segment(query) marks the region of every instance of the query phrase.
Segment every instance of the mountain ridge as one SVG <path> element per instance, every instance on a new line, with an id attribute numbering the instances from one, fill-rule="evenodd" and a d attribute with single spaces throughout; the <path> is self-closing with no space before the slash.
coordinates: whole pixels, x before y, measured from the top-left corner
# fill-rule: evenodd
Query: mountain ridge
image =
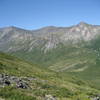
<path id="1" fill-rule="evenodd" d="M 79 24 L 69 27 L 60 27 L 50 26 L 46 27 L 36 30 L 27 30 L 16 27 L 13 26 L 0 29 L 0 41 L 4 40 L 8 40 L 11 45 L 12 51 L 17 51 L 13 48 L 16 48 L 17 45 L 16 44 L 18 43 L 19 46 L 19 40 L 20 42 L 21 47 L 18 48 L 22 48 L 17 50 L 26 49 L 26 47 L 27 47 L 28 51 L 30 51 L 34 49 L 34 46 L 35 48 L 38 44 L 38 46 L 42 46 L 42 49 L 40 50 L 44 50 L 44 52 L 48 51 L 49 49 L 51 50 L 52 48 L 56 48 L 59 43 L 63 44 L 67 44 L 68 41 L 68 44 L 70 40 L 70 43 L 76 43 L 82 40 L 82 41 L 86 41 L 90 40 L 96 36 L 97 35 L 99 35 L 100 27 L 95 25 L 91 25 L 84 22 L 80 22 Z M 8 41 L 7 43 L 3 43 L 4 45 L 8 45 Z M 12 41 L 13 42 L 16 46 L 12 45 Z M 6 52 L 7 50 L 8 49 L 9 52 L 9 48 L 7 48 L 6 48 Z M 1 48 L 2 46 L 2 42 L 0 46 Z M 25 46 L 27 45 L 26 44 L 30 45 L 31 46 Z M 22 47 L 23 44 L 23 49 Z"/>
<path id="2" fill-rule="evenodd" d="M 48 26 L 50 25 L 42 27 L 35 29 L 29 29 L 21 28 L 17 26 L 11 25 L 12 26 L 1 27 L 0 29 L 7 28 L 18 28 L 32 31 L 39 30 L 45 28 L 51 27 L 52 28 L 67 28 L 79 25 L 81 24 L 86 25 L 99 26 L 100 26 L 98 23 L 98 25 L 94 24 L 90 24 L 84 21 L 80 21 L 79 23 L 67 26 L 60 26 L 52 25 Z"/>

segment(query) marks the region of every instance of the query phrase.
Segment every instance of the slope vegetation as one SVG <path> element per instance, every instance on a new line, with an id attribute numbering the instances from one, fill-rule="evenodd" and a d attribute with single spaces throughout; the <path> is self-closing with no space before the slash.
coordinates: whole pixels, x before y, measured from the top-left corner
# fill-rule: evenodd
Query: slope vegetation
<path id="1" fill-rule="evenodd" d="M 5 100 L 44 100 L 44 95 L 49 94 L 55 96 L 59 99 L 57 100 L 64 100 L 69 99 L 74 100 L 80 98 L 80 100 L 87 99 L 87 100 L 90 98 L 86 97 L 90 95 L 94 95 L 100 92 L 97 90 L 89 86 L 88 83 L 85 82 L 81 80 L 76 78 L 77 77 L 72 77 L 69 75 L 63 73 L 59 74 L 58 72 L 51 71 L 47 69 L 39 67 L 30 63 L 24 61 L 15 57 L 2 53 L 0 53 L 0 73 L 4 73 L 6 74 L 15 76 L 20 77 L 35 78 L 29 84 L 31 88 L 32 89 L 22 89 L 16 88 L 12 86 L 5 86 L 4 88 L 0 88 L 0 97 Z"/>

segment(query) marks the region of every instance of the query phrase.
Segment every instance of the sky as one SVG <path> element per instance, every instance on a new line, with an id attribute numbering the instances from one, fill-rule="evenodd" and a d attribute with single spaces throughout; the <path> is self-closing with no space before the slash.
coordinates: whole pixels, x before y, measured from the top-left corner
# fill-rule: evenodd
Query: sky
<path id="1" fill-rule="evenodd" d="M 100 0 L 0 0 L 0 27 L 14 26 L 27 29 L 36 29 L 47 26 L 60 26 L 65 27 L 70 26 L 76 24 L 77 24 L 82 21 L 86 22 L 90 24 L 93 24 L 100 25 Z"/>

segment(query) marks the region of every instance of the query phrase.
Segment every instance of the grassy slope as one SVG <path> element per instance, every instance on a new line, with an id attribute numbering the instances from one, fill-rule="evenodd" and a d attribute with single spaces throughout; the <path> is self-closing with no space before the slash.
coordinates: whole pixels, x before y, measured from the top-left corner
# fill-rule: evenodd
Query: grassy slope
<path id="1" fill-rule="evenodd" d="M 96 88 L 100 88 L 100 87 L 99 83 L 100 85 L 99 75 L 100 69 L 99 65 L 100 66 L 98 53 L 100 52 L 99 47 L 100 49 L 100 47 L 99 43 L 100 39 L 99 37 L 94 40 L 93 40 L 89 43 L 85 43 L 83 42 L 77 45 L 69 45 L 67 46 L 59 45 L 57 48 L 50 51 L 48 51 L 45 55 L 41 50 L 40 52 L 40 48 L 36 49 L 34 49 L 34 51 L 29 53 L 23 52 L 18 52 L 13 55 L 15 55 L 31 62 L 40 65 L 38 66 L 50 67 L 48 68 L 57 72 L 63 72 L 68 73 L 69 71 L 71 75 L 76 75 L 78 77 L 88 81 L 92 82 L 93 84 Z M 94 51 L 96 50 L 97 52 Z"/>
<path id="2" fill-rule="evenodd" d="M 12 56 L 7 55 L 3 53 L 0 53 L 0 73 L 6 73 L 10 75 L 20 76 L 35 77 L 36 79 L 31 83 L 31 87 L 34 89 L 30 90 L 16 89 L 12 87 L 10 87 L 0 88 L 0 97 L 5 99 L 6 100 L 42 100 L 42 97 L 46 94 L 51 94 L 58 97 L 59 99 L 60 100 L 66 100 L 66 97 L 68 100 L 68 98 L 72 100 L 74 99 L 80 98 L 82 100 L 86 99 L 88 100 L 87 95 L 92 94 L 94 94 L 99 91 L 95 89 L 89 87 L 87 83 L 81 80 L 74 78 L 76 77 L 70 77 L 72 76 L 63 73 L 59 73 L 48 70 L 44 68 L 40 68 L 35 65 L 29 63 L 19 59 Z"/>

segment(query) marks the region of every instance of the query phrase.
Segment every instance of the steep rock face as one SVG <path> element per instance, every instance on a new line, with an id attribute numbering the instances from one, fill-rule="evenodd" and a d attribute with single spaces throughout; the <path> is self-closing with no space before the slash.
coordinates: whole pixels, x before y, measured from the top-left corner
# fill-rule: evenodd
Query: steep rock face
<path id="1" fill-rule="evenodd" d="M 68 45 L 66 44 L 69 43 L 77 43 L 82 40 L 83 41 L 88 41 L 94 38 L 96 35 L 100 33 L 100 26 L 92 25 L 82 22 L 80 22 L 80 23 L 74 26 L 70 27 L 55 27 L 53 26 L 42 28 L 38 30 L 26 30 L 15 27 L 11 27 L 1 28 L 0 31 L 0 50 L 3 51 L 10 52 L 14 52 L 22 50 L 29 52 L 31 52 L 34 48 L 38 48 L 44 51 L 45 52 L 52 49 L 57 47 L 57 45 L 61 43 L 62 44 Z"/>
<path id="2" fill-rule="evenodd" d="M 99 34 L 100 28 L 100 27 L 99 27 L 92 25 L 87 24 L 82 22 L 81 22 L 77 25 L 69 28 L 67 32 L 62 36 L 64 38 L 62 39 L 69 40 L 76 40 L 74 41 L 82 40 L 86 41 L 90 40 L 97 34 Z"/>

